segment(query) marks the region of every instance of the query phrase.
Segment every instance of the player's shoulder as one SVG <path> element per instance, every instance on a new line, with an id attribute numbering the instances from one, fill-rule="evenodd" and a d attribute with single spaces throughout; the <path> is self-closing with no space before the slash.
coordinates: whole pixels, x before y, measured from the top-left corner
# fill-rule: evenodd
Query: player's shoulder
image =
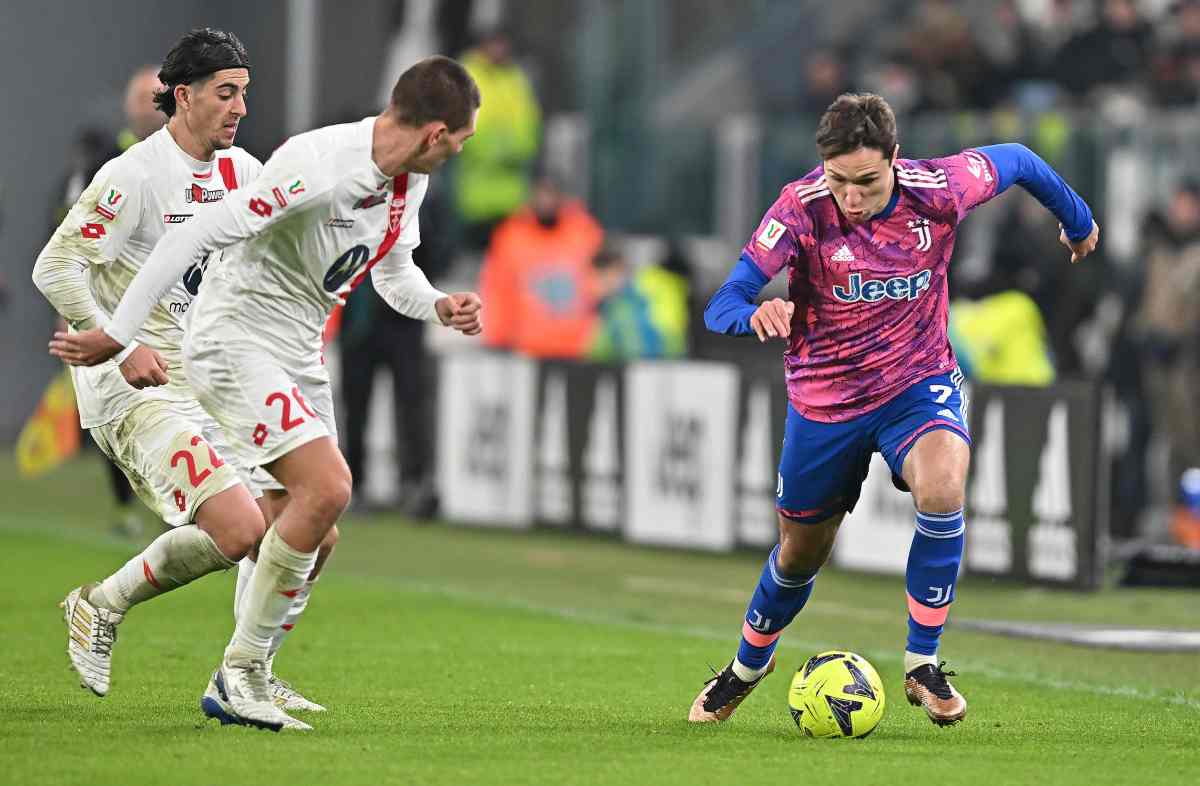
<path id="1" fill-rule="evenodd" d="M 160 171 L 161 167 L 158 163 L 158 157 L 155 152 L 155 145 L 147 138 L 136 143 L 108 161 L 98 170 L 93 180 L 93 184 L 114 185 L 132 191 L 150 182 L 156 172 Z"/>
<path id="2" fill-rule="evenodd" d="M 365 126 L 366 121 L 326 126 L 296 135 L 288 139 L 277 149 L 266 166 L 288 171 L 280 173 L 286 176 L 298 175 L 304 177 L 317 191 L 326 191 L 370 160 L 371 140 L 371 129 Z"/>
<path id="3" fill-rule="evenodd" d="M 818 166 L 802 177 L 787 184 L 784 188 L 781 196 L 785 196 L 798 203 L 806 204 L 830 195 L 826 180 L 823 166 Z"/>
<path id="4" fill-rule="evenodd" d="M 804 216 L 819 208 L 822 203 L 832 200 L 831 193 L 827 184 L 823 167 L 818 166 L 800 178 L 787 183 L 783 188 L 776 203 L 776 211 L 783 214 L 783 217 L 791 217 L 793 223 L 802 223 Z"/>
<path id="5" fill-rule="evenodd" d="M 351 122 L 321 127 L 290 137 L 279 149 L 279 153 L 286 152 L 307 156 L 314 160 L 335 161 L 344 155 L 369 152 L 371 143 L 371 130 L 364 127 L 367 120 Z"/>
<path id="6" fill-rule="evenodd" d="M 947 164 L 946 158 L 937 158 L 933 159 L 897 159 L 894 167 L 897 181 L 904 186 L 921 190 L 944 190 L 948 188 Z"/>
<path id="7" fill-rule="evenodd" d="M 827 184 L 823 166 L 819 165 L 800 178 L 787 183 L 783 188 L 773 208 L 774 217 L 801 234 L 806 234 L 819 222 L 823 206 L 832 205 L 832 196 Z"/>

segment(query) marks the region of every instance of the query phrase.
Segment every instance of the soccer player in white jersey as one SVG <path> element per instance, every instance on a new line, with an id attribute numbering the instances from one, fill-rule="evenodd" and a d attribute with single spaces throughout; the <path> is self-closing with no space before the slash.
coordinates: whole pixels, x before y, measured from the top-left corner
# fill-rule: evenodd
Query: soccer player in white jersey
<path id="1" fill-rule="evenodd" d="M 154 307 L 138 339 L 114 363 L 72 370 L 82 425 L 90 429 L 99 447 L 121 467 L 143 501 L 173 527 L 106 580 L 72 589 L 63 603 L 68 631 L 68 653 L 83 685 L 103 697 L 110 689 L 111 653 L 118 625 L 130 607 L 214 571 L 229 568 L 250 551 L 265 530 L 264 517 L 254 505 L 249 474 L 232 462 L 220 428 L 197 402 L 183 372 L 181 346 L 185 319 L 210 259 L 188 266 Z M 263 165 L 233 143 L 239 121 L 245 116 L 250 61 L 240 41 L 230 33 L 202 28 L 184 35 L 166 57 L 158 76 L 167 88 L 156 96 L 156 104 L 169 117 L 168 124 L 102 168 L 40 254 L 33 273 L 35 283 L 74 330 L 102 325 L 160 238 L 215 208 L 231 192 L 256 178 Z M 281 680 L 272 683 L 278 701 L 302 702 Z"/>
<path id="2" fill-rule="evenodd" d="M 377 291 L 396 311 L 475 335 L 481 330 L 479 297 L 471 292 L 446 295 L 431 286 L 410 255 L 419 242 L 417 214 L 431 172 L 459 151 L 473 132 L 481 96 L 473 80 L 457 62 L 436 56 L 417 63 L 398 78 L 389 106 L 379 116 L 293 136 L 276 151 L 253 186 L 236 192 L 200 220 L 182 226 L 161 243 L 130 286 L 109 323 L 82 333 L 57 335 L 51 351 L 72 365 L 96 365 L 128 347 L 158 300 L 190 263 L 224 248 L 222 264 L 210 274 L 193 309 L 184 347 L 184 367 L 202 405 L 219 421 L 240 464 L 265 468 L 286 488 L 290 500 L 263 539 L 234 635 L 201 703 L 206 713 L 225 722 L 249 722 L 274 728 L 309 728 L 293 719 L 266 722 L 273 708 L 264 674 L 271 636 L 284 620 L 293 596 L 303 587 L 318 556 L 318 548 L 350 500 L 351 476 L 337 447 L 329 378 L 321 357 L 321 333 L 328 313 L 368 273 Z"/>

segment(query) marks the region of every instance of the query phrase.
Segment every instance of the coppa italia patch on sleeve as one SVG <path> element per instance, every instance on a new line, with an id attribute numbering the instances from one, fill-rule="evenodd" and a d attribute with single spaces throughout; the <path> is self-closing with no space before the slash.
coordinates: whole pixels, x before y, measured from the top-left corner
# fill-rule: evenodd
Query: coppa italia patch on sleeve
<path id="1" fill-rule="evenodd" d="M 125 196 L 118 188 L 109 186 L 103 191 L 97 203 L 95 210 L 96 213 L 111 221 L 115 219 L 117 215 L 124 206 L 126 202 Z"/>
<path id="2" fill-rule="evenodd" d="M 306 186 L 302 178 L 297 177 L 286 180 L 283 185 L 272 187 L 271 194 L 277 204 L 281 208 L 286 207 L 290 199 L 294 199 L 306 191 Z"/>
<path id="3" fill-rule="evenodd" d="M 774 219 L 769 219 L 768 223 L 759 234 L 756 241 L 758 245 L 768 250 L 773 249 L 777 243 L 780 237 L 784 234 L 785 228 L 781 223 Z"/>

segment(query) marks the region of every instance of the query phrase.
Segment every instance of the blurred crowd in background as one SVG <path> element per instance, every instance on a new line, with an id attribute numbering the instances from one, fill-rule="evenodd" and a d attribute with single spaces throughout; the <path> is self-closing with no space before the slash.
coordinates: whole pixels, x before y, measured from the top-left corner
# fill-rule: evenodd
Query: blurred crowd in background
<path id="1" fill-rule="evenodd" d="M 484 98 L 475 136 L 447 174 L 437 177 L 422 210 L 418 262 L 433 279 L 478 287 L 486 305 L 484 344 L 537 357 L 616 362 L 648 358 L 721 357 L 748 345 L 704 335 L 699 312 L 738 254 L 738 239 L 720 236 L 719 191 L 739 192 L 722 179 L 722 133 L 732 118 L 750 118 L 756 144 L 739 236 L 745 239 L 780 187 L 818 164 L 811 137 L 820 113 L 842 91 L 874 91 L 888 99 L 899 117 L 902 157 L 945 155 L 970 145 L 1021 140 L 1041 154 L 1093 204 L 1102 228 L 1100 254 L 1072 268 L 1053 216 L 1017 188 L 970 220 L 952 268 L 952 339 L 965 370 L 974 382 L 1034 385 L 1079 378 L 1111 386 L 1112 528 L 1118 538 L 1163 532 L 1200 547 L 1200 462 L 1200 151 L 1200 0 L 1003 0 L 840 3 L 812 14 L 806 4 L 754 1 L 740 12 L 718 2 L 582 3 L 571 20 L 572 35 L 539 25 L 535 3 L 399 1 L 390 64 L 438 51 L 458 56 L 476 78 Z M 437 344 L 420 324 L 392 313 L 367 283 L 351 296 L 329 335 L 340 349 L 345 449 L 357 483 L 368 477 L 364 444 L 372 388 L 380 370 L 392 375 L 402 508 L 415 516 L 435 513 L 433 416 Z M 81 128 L 47 225 L 48 232 L 103 162 L 163 123 L 148 101 L 156 82 L 153 67 L 133 74 L 126 96 L 124 130 Z M 548 128 L 560 117 L 572 118 L 581 158 L 548 151 Z M 692 40 L 677 41 L 692 18 L 711 17 Z M 671 41 L 644 42 L 648 19 Z M 651 65 L 646 53 L 659 44 L 665 53 Z M 737 27 L 738 15 L 758 20 Z"/>

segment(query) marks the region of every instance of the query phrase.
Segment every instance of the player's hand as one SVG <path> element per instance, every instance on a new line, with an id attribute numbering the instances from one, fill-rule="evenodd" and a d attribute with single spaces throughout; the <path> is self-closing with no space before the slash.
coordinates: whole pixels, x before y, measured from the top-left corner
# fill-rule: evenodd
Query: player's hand
<path id="1" fill-rule="evenodd" d="M 1059 241 L 1072 251 L 1071 262 L 1073 264 L 1081 260 L 1089 254 L 1094 251 L 1098 244 L 1099 232 L 1099 227 L 1094 220 L 1092 230 L 1086 238 L 1078 241 L 1072 241 L 1068 238 L 1064 229 L 1060 226 L 1060 234 Z"/>
<path id="2" fill-rule="evenodd" d="M 472 292 L 458 292 L 441 298 L 434 304 L 437 314 L 442 323 L 466 335 L 478 335 L 482 329 L 481 313 L 482 303 L 478 295 Z"/>
<path id="3" fill-rule="evenodd" d="M 163 385 L 168 382 L 166 361 L 159 352 L 143 345 L 138 345 L 119 366 L 122 374 L 128 384 L 137 389 Z"/>
<path id="4" fill-rule="evenodd" d="M 791 321 L 795 308 L 794 303 L 778 298 L 762 302 L 751 317 L 750 323 L 761 343 L 770 338 L 787 338 L 790 334 Z"/>
<path id="5" fill-rule="evenodd" d="M 94 328 L 89 330 L 77 333 L 56 332 L 53 339 L 49 344 L 50 354 L 60 358 L 67 364 L 75 366 L 95 366 L 112 358 L 124 348 L 100 328 Z"/>

